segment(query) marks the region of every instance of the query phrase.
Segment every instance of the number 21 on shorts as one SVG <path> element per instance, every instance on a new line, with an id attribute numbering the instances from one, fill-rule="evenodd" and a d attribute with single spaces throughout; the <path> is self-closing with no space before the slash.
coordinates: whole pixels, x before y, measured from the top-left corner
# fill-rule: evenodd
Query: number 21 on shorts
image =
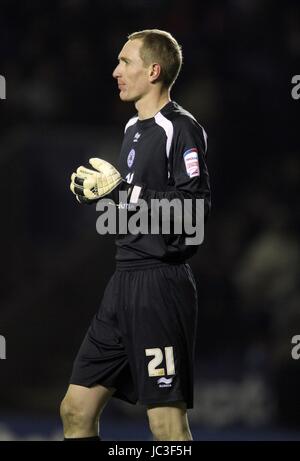
<path id="1" fill-rule="evenodd" d="M 164 368 L 157 368 L 163 361 L 164 357 L 162 349 L 158 348 L 153 348 L 145 349 L 146 356 L 153 356 L 152 360 L 148 364 L 148 371 L 149 377 L 163 376 L 168 375 L 175 375 L 175 368 L 173 348 L 174 347 L 170 346 L 164 348 L 165 359 L 166 369 L 166 373 Z"/>

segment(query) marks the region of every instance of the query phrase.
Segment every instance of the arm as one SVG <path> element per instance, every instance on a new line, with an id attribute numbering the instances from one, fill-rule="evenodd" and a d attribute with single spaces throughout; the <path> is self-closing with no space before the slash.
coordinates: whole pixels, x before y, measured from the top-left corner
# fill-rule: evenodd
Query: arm
<path id="1" fill-rule="evenodd" d="M 146 184 L 132 184 L 127 186 L 129 190 L 128 201 L 133 204 L 137 204 L 139 199 L 146 201 L 149 208 L 151 208 L 151 199 L 157 199 L 159 200 L 166 199 L 170 201 L 174 199 L 180 200 L 183 204 L 184 199 L 193 199 L 193 217 L 195 209 L 195 199 L 204 199 L 204 205 L 205 221 L 208 217 L 211 206 L 210 186 L 208 169 L 206 163 L 206 137 L 202 128 L 197 122 L 190 118 L 184 117 L 175 127 L 169 162 L 170 164 L 170 179 L 167 191 L 157 191 L 149 189 Z"/>
<path id="2" fill-rule="evenodd" d="M 71 179 L 71 189 L 80 203 L 92 203 L 102 197 L 111 198 L 115 203 L 119 203 L 119 191 L 126 191 L 127 202 L 135 206 L 142 198 L 147 204 L 150 211 L 153 199 L 180 200 L 183 206 L 184 199 L 192 199 L 193 203 L 192 212 L 195 216 L 195 199 L 204 199 L 204 209 L 205 219 L 207 219 L 211 207 L 209 177 L 206 161 L 206 138 L 202 128 L 194 119 L 184 117 L 176 125 L 169 162 L 170 170 L 170 179 L 167 191 L 155 191 L 150 189 L 144 184 L 135 183 L 131 184 L 127 183 L 113 166 L 101 159 L 90 159 L 90 163 L 95 170 L 91 170 L 80 166 L 75 174 L 74 172 Z"/>

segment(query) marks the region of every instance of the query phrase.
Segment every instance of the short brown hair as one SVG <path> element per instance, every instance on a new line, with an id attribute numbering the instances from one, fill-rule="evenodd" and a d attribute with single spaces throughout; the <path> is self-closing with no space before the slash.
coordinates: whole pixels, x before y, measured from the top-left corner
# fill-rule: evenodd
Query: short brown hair
<path id="1" fill-rule="evenodd" d="M 143 43 L 140 50 L 140 55 L 145 65 L 149 65 L 153 62 L 159 63 L 161 67 L 161 73 L 158 80 L 162 81 L 164 86 L 170 88 L 174 83 L 180 71 L 182 64 L 182 52 L 181 47 L 173 36 L 168 32 L 156 29 L 149 29 L 141 31 L 135 32 L 128 36 L 128 40 L 141 39 Z"/>

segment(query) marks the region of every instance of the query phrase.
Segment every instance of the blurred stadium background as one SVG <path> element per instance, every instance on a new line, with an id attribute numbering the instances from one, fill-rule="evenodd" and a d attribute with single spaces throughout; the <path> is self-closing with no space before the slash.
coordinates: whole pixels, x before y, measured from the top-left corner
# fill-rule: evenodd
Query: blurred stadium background
<path id="1" fill-rule="evenodd" d="M 0 329 L 7 342 L 7 360 L 0 360 L 0 440 L 59 440 L 63 436 L 58 414 L 59 404 L 65 392 L 74 357 L 91 319 L 98 307 L 105 286 L 114 268 L 114 245 L 112 236 L 100 236 L 94 231 L 97 215 L 94 208 L 78 206 L 69 190 L 69 178 L 72 171 L 96 154 L 112 162 L 117 158 L 125 124 L 135 107 L 120 102 L 116 85 L 111 76 L 120 49 L 130 32 L 147 28 L 160 28 L 170 31 L 184 47 L 184 66 L 171 97 L 192 112 L 204 126 L 209 136 L 208 160 L 213 194 L 213 211 L 206 229 L 205 243 L 191 262 L 199 288 L 199 317 L 195 385 L 195 408 L 189 413 L 195 440 L 300 440 L 300 361 L 291 359 L 291 337 L 300 333 L 299 240 L 300 219 L 298 202 L 299 196 L 300 157 L 299 124 L 300 102 L 291 98 L 291 77 L 300 73 L 300 6 L 298 1 L 244 0 L 217 1 L 147 0 L 74 0 L 32 1 L 0 0 L 0 74 L 6 77 L 7 99 L 0 102 L 1 239 L 2 243 Z M 144 409 L 113 400 L 104 413 L 102 433 L 107 440 L 150 440 Z"/>

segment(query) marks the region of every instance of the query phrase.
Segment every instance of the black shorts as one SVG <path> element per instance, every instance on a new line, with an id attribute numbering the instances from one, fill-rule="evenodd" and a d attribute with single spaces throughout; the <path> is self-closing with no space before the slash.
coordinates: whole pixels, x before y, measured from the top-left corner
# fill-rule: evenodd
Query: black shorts
<path id="1" fill-rule="evenodd" d="M 128 402 L 149 405 L 180 401 L 186 402 L 187 408 L 193 408 L 193 371 L 195 340 L 197 319 L 197 295 L 195 282 L 189 264 L 160 264 L 156 266 L 135 268 L 117 267 L 107 286 L 98 312 L 94 317 L 75 360 L 70 383 L 90 387 L 96 384 L 117 389 L 114 396 Z"/>

